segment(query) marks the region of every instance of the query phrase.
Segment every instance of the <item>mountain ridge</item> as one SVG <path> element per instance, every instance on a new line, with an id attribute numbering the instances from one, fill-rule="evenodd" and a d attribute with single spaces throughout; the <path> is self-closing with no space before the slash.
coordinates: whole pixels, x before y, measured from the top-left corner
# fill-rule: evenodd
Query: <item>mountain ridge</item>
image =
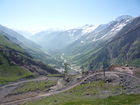
<path id="1" fill-rule="evenodd" d="M 19 43 L 21 42 L 16 39 L 16 38 L 9 35 L 4 31 L 1 31 L 0 29 L 0 84 L 2 84 L 8 82 L 14 81 L 25 78 L 32 78 L 36 76 L 42 75 L 53 74 L 60 73 L 54 69 L 47 64 L 43 63 L 39 60 L 30 55 Z"/>
<path id="2" fill-rule="evenodd" d="M 103 67 L 103 62 L 108 62 L 110 66 L 112 64 L 117 64 L 118 61 L 116 60 L 116 62 L 112 60 L 106 61 L 107 59 L 111 59 L 113 58 L 108 58 L 110 55 L 109 50 L 106 48 L 104 47 L 108 46 L 106 45 L 116 40 L 119 40 L 115 37 L 120 36 L 119 34 L 124 34 L 125 32 L 131 33 L 131 31 L 134 28 L 129 24 L 133 24 L 136 28 L 138 26 L 134 25 L 138 23 L 139 23 L 139 19 L 137 23 L 133 22 L 136 20 L 140 17 L 134 17 L 127 15 L 122 15 L 124 16 L 120 16 L 106 24 L 102 24 L 95 28 L 95 29 L 93 28 L 93 31 L 89 32 L 86 32 L 83 36 L 82 31 L 83 31 L 82 28 L 77 30 L 76 29 L 66 30 L 72 32 L 78 32 L 76 31 L 80 30 L 80 32 L 75 34 L 70 35 L 65 33 L 65 37 L 68 36 L 74 36 L 75 38 L 75 40 L 68 44 L 67 43 L 67 46 L 64 41 L 62 44 L 66 45 L 62 47 L 64 48 L 58 49 L 59 50 L 55 53 L 63 54 L 64 52 L 66 59 L 67 57 L 68 61 L 75 65 L 83 65 L 89 68 L 90 68 L 90 65 L 94 65 L 95 67 L 91 69 L 96 69 L 102 67 Z M 86 29 L 88 27 L 92 27 L 94 26 L 92 25 L 85 25 Z M 56 38 L 55 40 L 49 41 L 51 42 L 60 41 Z M 128 62 L 122 62 L 118 64 L 127 63 L 131 64 Z M 61 35 L 62 34 L 57 35 L 57 33 L 54 35 L 57 37 Z M 93 60 L 98 58 L 99 57 L 100 60 L 95 60 L 95 61 Z M 106 60 L 104 61 L 103 59 L 98 56 L 100 56 L 102 57 Z M 76 37 L 79 33 L 79 36 L 76 40 Z M 107 55 L 105 58 L 103 57 L 104 54 Z M 117 49 L 116 45 L 113 46 Z M 57 44 L 56 44 L 56 46 L 61 46 Z M 121 58 L 119 58 L 120 57 L 114 59 L 119 59 Z M 44 40 L 45 38 L 45 33 L 44 35 Z M 91 62 L 96 62 L 92 64 Z M 127 29 L 126 27 L 130 26 Z M 100 63 L 101 58 L 102 60 Z M 60 39 L 62 38 L 60 37 L 59 37 Z M 124 42 L 124 43 L 128 43 L 126 42 Z M 43 43 L 44 45 L 46 44 L 44 43 Z M 121 47 L 120 45 L 119 49 Z M 126 28 L 126 30 L 124 29 Z M 128 31 L 129 29 L 130 31 Z M 139 37 L 138 35 L 137 37 Z M 55 44 L 54 42 L 53 44 Z M 112 53 L 114 53 L 113 51 Z M 123 53 L 122 51 L 121 53 Z M 129 40 L 128 42 L 129 43 Z M 138 51 L 139 53 L 139 50 Z M 124 59 L 125 61 L 125 58 Z"/>

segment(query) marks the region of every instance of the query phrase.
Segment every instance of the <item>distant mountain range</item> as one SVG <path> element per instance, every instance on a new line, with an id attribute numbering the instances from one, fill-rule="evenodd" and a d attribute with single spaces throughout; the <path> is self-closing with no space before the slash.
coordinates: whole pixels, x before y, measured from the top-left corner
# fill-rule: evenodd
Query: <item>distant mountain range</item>
<path id="1" fill-rule="evenodd" d="M 102 39 L 106 40 L 102 37 L 105 37 L 105 35 L 109 36 L 105 38 L 107 38 L 111 37 L 116 34 L 119 30 L 128 23 L 130 22 L 128 21 L 132 19 L 132 17 L 131 16 L 125 15 L 123 16 L 121 16 L 112 21 L 107 24 L 102 24 L 97 27 L 92 25 L 88 25 L 88 24 L 81 27 L 76 28 L 67 30 L 59 31 L 48 31 L 50 30 L 40 32 L 34 35 L 33 35 L 31 39 L 43 47 L 49 50 L 57 50 L 62 49 L 67 46 L 71 44 L 79 43 L 81 45 L 94 42 L 101 39 L 102 41 Z M 56 43 L 51 43 L 54 42 Z"/>
<path id="2" fill-rule="evenodd" d="M 80 66 L 84 66 L 91 70 L 92 69 L 102 68 L 102 67 L 113 64 L 117 64 L 122 65 L 126 64 L 136 66 L 140 66 L 140 56 L 139 58 L 140 52 L 140 47 L 139 49 L 140 43 L 140 32 L 140 28 L 139 30 L 140 24 L 140 17 L 134 17 L 126 15 L 124 15 L 119 17 L 106 24 L 102 24 L 97 27 L 96 27 L 92 25 L 87 25 L 78 28 L 61 31 L 45 31 L 35 34 L 32 38 L 32 40 L 36 42 L 44 48 L 48 49 L 50 51 L 55 51 L 55 55 L 57 53 L 61 54 L 63 53 L 68 60 L 73 64 Z"/>

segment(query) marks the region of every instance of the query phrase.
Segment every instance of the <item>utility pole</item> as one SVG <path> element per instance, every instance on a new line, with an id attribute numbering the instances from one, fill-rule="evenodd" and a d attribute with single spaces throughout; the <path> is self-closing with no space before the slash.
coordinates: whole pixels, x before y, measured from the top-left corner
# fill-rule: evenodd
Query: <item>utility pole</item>
<path id="1" fill-rule="evenodd" d="M 104 80 L 105 82 L 105 71 L 106 71 L 104 67 L 103 70 Z"/>
<path id="2" fill-rule="evenodd" d="M 84 66 L 83 65 L 80 67 L 81 69 L 82 76 L 84 73 Z"/>
<path id="3" fill-rule="evenodd" d="M 65 76 L 68 74 L 68 66 L 69 64 L 65 62 L 64 65 L 65 72 L 64 70 Z"/>
<path id="4" fill-rule="evenodd" d="M 90 70 L 93 70 L 93 66 L 94 68 L 93 64 L 90 64 Z"/>
<path id="5" fill-rule="evenodd" d="M 103 70 L 104 82 L 105 80 L 105 73 L 106 71 L 109 66 L 110 65 L 106 62 L 108 61 L 104 62 L 103 63 Z"/>

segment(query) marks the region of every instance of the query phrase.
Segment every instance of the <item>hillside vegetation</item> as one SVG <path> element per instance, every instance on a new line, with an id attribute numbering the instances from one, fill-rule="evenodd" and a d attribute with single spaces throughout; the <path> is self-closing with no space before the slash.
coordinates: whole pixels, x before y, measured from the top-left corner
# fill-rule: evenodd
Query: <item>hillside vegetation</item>
<path id="1" fill-rule="evenodd" d="M 1 33 L 0 36 L 0 84 L 1 84 L 12 81 L 18 80 L 24 78 L 30 78 L 35 76 L 36 75 L 46 75 L 50 73 L 59 73 L 51 67 L 47 65 L 42 63 L 43 62 L 38 61 L 33 58 L 21 47 L 15 43 L 9 40 L 5 33 Z"/>
<path id="2" fill-rule="evenodd" d="M 69 90 L 69 91 L 56 95 L 45 98 L 37 101 L 31 102 L 29 102 L 22 105 L 136 105 L 140 103 L 140 99 L 139 101 L 140 95 L 137 95 L 129 94 L 130 95 L 124 94 L 113 96 L 109 96 L 110 95 L 107 93 L 101 93 L 104 91 L 110 91 L 114 92 L 118 90 L 120 87 L 120 89 L 123 87 L 117 86 L 113 86 L 113 84 L 107 84 L 102 81 L 98 81 L 96 82 L 84 84 L 77 86 L 74 88 Z M 109 97 L 105 98 L 107 96 Z"/>

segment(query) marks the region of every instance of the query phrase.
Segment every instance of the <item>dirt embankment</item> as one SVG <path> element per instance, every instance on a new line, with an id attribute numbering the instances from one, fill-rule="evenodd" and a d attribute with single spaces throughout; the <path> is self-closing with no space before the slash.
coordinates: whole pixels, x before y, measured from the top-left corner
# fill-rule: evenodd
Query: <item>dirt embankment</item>
<path id="1" fill-rule="evenodd" d="M 116 71 L 130 74 L 135 76 L 139 78 L 140 78 L 140 68 L 135 67 L 121 66 L 111 66 L 109 69 L 109 71 Z"/>

